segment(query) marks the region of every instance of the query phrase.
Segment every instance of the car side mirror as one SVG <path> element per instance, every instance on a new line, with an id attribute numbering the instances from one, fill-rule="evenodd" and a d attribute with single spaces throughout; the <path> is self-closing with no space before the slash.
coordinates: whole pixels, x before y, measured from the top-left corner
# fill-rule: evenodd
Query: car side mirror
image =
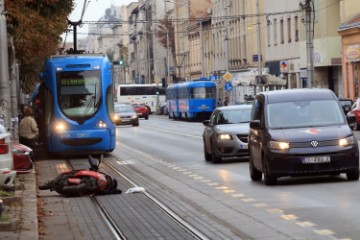
<path id="1" fill-rule="evenodd" d="M 260 120 L 253 120 L 251 121 L 250 122 L 250 128 L 253 129 L 261 129 L 261 127 Z"/>
<path id="2" fill-rule="evenodd" d="M 210 120 L 204 120 L 203 123 L 204 126 L 209 126 L 210 124 Z"/>

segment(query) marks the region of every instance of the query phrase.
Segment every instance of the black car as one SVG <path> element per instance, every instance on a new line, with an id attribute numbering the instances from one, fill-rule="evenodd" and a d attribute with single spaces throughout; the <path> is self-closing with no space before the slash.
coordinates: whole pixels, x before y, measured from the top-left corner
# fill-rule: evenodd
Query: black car
<path id="1" fill-rule="evenodd" d="M 325 175 L 335 175 L 345 173 L 348 180 L 359 180 L 359 162 L 358 143 L 347 123 L 347 119 L 335 94 L 330 89 L 295 89 L 264 92 L 260 93 L 256 96 L 252 111 L 249 138 L 249 167 L 251 179 L 259 182 L 264 174 L 264 181 L 266 185 L 276 184 L 277 178 L 284 176 Z"/>

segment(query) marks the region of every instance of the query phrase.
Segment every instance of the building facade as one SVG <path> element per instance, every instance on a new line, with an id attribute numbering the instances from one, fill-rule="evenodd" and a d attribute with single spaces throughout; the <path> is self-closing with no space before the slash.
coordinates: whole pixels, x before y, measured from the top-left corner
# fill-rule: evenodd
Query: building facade
<path id="1" fill-rule="evenodd" d="M 342 39 L 341 43 L 342 51 L 342 65 L 344 96 L 353 99 L 357 99 L 360 95 L 360 88 L 359 84 L 360 78 L 360 9 L 360 2 L 355 0 L 349 0 L 347 1 L 341 1 L 341 25 L 338 30 L 338 32 Z"/>

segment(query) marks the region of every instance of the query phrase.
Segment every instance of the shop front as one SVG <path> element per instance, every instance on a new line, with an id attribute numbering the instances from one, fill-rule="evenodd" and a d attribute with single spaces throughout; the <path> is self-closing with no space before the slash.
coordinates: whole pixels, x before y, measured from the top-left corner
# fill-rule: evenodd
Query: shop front
<path id="1" fill-rule="evenodd" d="M 342 38 L 342 53 L 343 51 L 342 60 L 343 75 L 344 93 L 344 97 L 354 99 L 360 96 L 360 41 L 360 15 L 357 16 L 339 27 L 338 32 Z"/>

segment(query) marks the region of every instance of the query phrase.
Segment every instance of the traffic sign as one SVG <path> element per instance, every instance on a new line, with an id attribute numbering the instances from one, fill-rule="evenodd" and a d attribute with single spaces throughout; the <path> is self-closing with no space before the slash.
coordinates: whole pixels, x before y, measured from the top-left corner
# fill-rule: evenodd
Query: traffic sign
<path id="1" fill-rule="evenodd" d="M 210 75 L 212 76 L 209 76 L 210 81 L 216 81 L 218 78 L 218 76 L 214 75 Z"/>
<path id="2" fill-rule="evenodd" d="M 223 76 L 223 77 L 228 83 L 232 78 L 232 76 L 230 72 L 226 72 Z"/>
<path id="3" fill-rule="evenodd" d="M 225 90 L 227 91 L 231 91 L 233 88 L 233 86 L 231 82 L 227 82 L 224 86 Z"/>

